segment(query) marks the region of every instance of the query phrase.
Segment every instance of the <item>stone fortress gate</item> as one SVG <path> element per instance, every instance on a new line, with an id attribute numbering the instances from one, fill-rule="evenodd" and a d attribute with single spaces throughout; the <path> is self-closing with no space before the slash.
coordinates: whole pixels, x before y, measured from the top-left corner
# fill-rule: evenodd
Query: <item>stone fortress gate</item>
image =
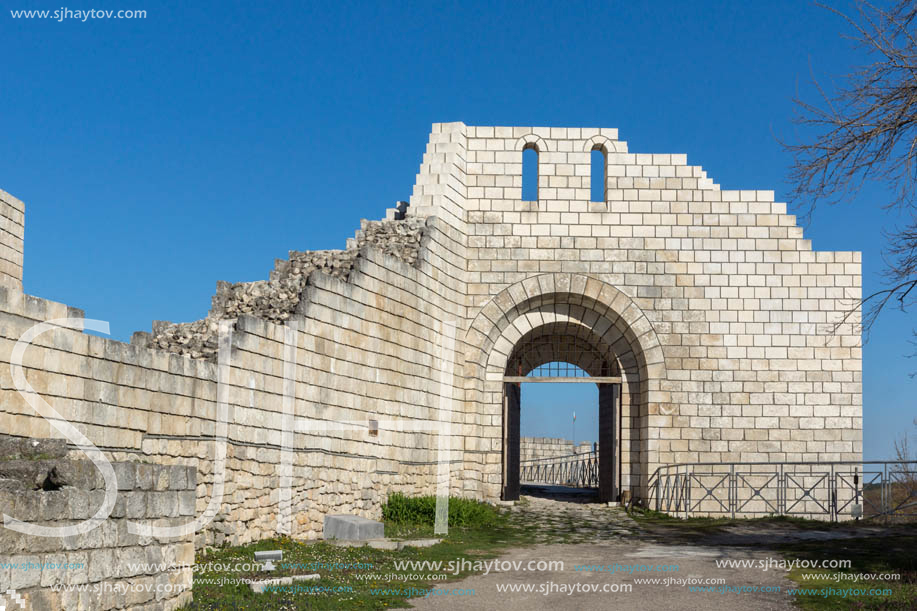
<path id="1" fill-rule="evenodd" d="M 447 444 L 451 493 L 490 501 L 519 495 L 519 380 L 543 364 L 562 360 L 583 369 L 600 386 L 600 497 L 613 501 L 623 491 L 652 502 L 654 473 L 661 465 L 689 462 L 861 460 L 861 355 L 858 314 L 844 318 L 861 294 L 861 258 L 858 252 L 817 252 L 772 191 L 724 191 L 681 154 L 631 154 L 616 129 L 485 127 L 435 123 L 408 203 L 400 203 L 380 221 L 365 221 L 343 250 L 295 252 L 277 263 L 268 280 L 234 284 L 219 282 L 208 318 L 190 323 L 157 322 L 125 344 L 53 322 L 82 311 L 22 293 L 24 205 L 0 190 L 2 249 L 0 253 L 0 415 L 3 433 L 24 438 L 61 437 L 16 389 L 9 365 L 15 342 L 38 322 L 53 321 L 24 353 L 23 368 L 30 386 L 112 460 L 192 466 L 197 470 L 196 511 L 200 516 L 216 497 L 215 517 L 195 537 L 195 544 L 244 543 L 286 531 L 297 537 L 319 537 L 326 513 L 350 513 L 376 518 L 388 493 L 435 494 L 441 443 Z M 537 155 L 537 195 L 523 200 L 523 153 L 531 148 Z M 605 176 L 590 176 L 593 150 L 604 155 Z M 604 182 L 603 201 L 590 201 L 592 180 Z M 449 424 L 445 442 L 428 423 Z M 229 361 L 219 360 L 221 336 Z M 85 456 L 71 443 L 72 457 Z"/>

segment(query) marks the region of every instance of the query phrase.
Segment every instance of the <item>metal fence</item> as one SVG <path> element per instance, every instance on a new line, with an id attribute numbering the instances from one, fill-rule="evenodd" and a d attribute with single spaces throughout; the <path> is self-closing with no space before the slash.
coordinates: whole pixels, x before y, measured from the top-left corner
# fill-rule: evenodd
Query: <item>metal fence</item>
<path id="1" fill-rule="evenodd" d="M 830 520 L 834 521 L 855 518 L 877 518 L 887 520 L 917 519 L 917 461 L 841 461 L 837 462 L 731 463 L 692 463 L 668 465 L 658 468 L 649 484 L 655 495 L 655 509 L 682 517 L 711 516 L 747 517 L 769 515 L 785 515 Z"/>
<path id="2" fill-rule="evenodd" d="M 520 481 L 558 485 L 571 486 L 583 488 L 597 488 L 599 484 L 598 465 L 598 452 L 593 451 L 581 454 L 574 454 L 565 456 L 525 460 L 520 463 Z"/>

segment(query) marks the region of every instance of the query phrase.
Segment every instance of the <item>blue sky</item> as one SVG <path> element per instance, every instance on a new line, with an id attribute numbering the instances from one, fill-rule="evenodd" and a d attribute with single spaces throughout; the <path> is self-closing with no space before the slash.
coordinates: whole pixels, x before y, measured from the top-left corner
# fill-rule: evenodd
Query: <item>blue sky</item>
<path id="1" fill-rule="evenodd" d="M 475 125 L 616 126 L 632 152 L 683 153 L 725 189 L 772 189 L 785 201 L 788 158 L 774 136 L 793 137 L 791 97 L 798 91 L 812 99 L 809 70 L 826 79 L 864 60 L 840 35 L 845 27 L 838 17 L 803 1 L 782 2 L 410 3 L 204 3 L 175 7 L 141 0 L 126 5 L 98 1 L 82 8 L 145 9 L 146 20 L 14 20 L 6 9 L 59 8 L 61 4 L 14 2 L 0 14 L 0 135 L 0 187 L 26 201 L 25 291 L 83 308 L 90 317 L 110 320 L 113 336 L 126 340 L 134 330 L 149 330 L 152 319 L 187 321 L 205 316 L 217 280 L 239 281 L 266 278 L 275 258 L 284 258 L 289 249 L 342 248 L 364 218 L 381 218 L 394 201 L 408 198 L 432 122 L 460 120 Z M 905 358 L 915 315 L 891 312 L 881 320 L 864 352 L 865 455 L 887 458 L 893 436 L 913 426 L 917 385 L 908 375 L 917 365 Z M 876 211 L 886 195 L 879 187 L 867 189 L 853 206 L 820 208 L 805 231 L 817 250 L 863 250 L 865 291 L 879 287 L 881 228 L 894 220 Z M 577 437 L 595 438 L 585 415 L 595 400 L 568 390 L 541 393 L 524 403 L 524 434 L 567 434 L 570 410 L 578 408 Z"/>

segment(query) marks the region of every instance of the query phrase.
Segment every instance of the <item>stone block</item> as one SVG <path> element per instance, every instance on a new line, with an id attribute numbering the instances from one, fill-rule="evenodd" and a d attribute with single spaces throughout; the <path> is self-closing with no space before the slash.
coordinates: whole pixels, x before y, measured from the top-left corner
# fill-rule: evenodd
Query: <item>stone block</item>
<path id="1" fill-rule="evenodd" d="M 66 440 L 60 439 L 29 439 L 0 434 L 0 461 L 23 459 L 33 460 L 37 458 L 47 459 L 62 458 L 66 456 L 68 450 Z"/>
<path id="2" fill-rule="evenodd" d="M 383 523 L 358 516 L 339 514 L 335 515 L 325 515 L 323 529 L 323 538 L 328 539 L 349 540 L 347 541 L 378 539 L 384 538 L 384 527 Z"/>
<path id="3" fill-rule="evenodd" d="M 69 582 L 66 578 L 68 571 L 68 560 L 66 554 L 52 554 L 43 556 L 41 559 L 42 564 L 41 573 L 41 587 L 47 587 Z"/>
<path id="4" fill-rule="evenodd" d="M 67 489 L 68 495 L 67 509 L 68 513 L 67 517 L 72 520 L 83 520 L 89 518 L 95 511 L 90 511 L 90 492 L 86 490 L 74 489 Z"/>
<path id="5" fill-rule="evenodd" d="M 194 545 L 191 543 L 181 543 L 176 546 L 176 552 L 175 561 L 178 567 L 190 567 L 194 565 Z"/>
<path id="6" fill-rule="evenodd" d="M 10 571 L 10 587 L 15 590 L 23 590 L 32 587 L 39 586 L 41 581 L 41 557 L 34 555 L 20 555 L 10 557 L 11 568 Z"/>
<path id="7" fill-rule="evenodd" d="M 149 567 L 160 566 L 164 561 L 163 547 L 155 545 L 148 545 L 143 548 L 146 554 L 145 562 Z"/>
<path id="8" fill-rule="evenodd" d="M 68 564 L 68 583 L 73 584 L 83 584 L 88 582 L 88 552 L 68 552 L 66 556 Z"/>
<path id="9" fill-rule="evenodd" d="M 190 516 L 195 515 L 196 509 L 196 502 L 197 498 L 195 490 L 186 490 L 179 493 L 179 516 Z"/>
<path id="10" fill-rule="evenodd" d="M 120 577 L 131 577 L 141 574 L 145 572 L 143 565 L 147 563 L 147 554 L 145 549 L 141 547 L 128 547 L 117 550 L 117 555 L 116 559 L 118 575 Z"/>
<path id="11" fill-rule="evenodd" d="M 155 483 L 155 477 L 156 465 L 141 463 L 136 466 L 135 476 L 136 474 L 136 487 L 142 490 L 153 490 Z"/>
<path id="12" fill-rule="evenodd" d="M 141 491 L 132 491 L 130 492 L 122 492 L 121 496 L 125 498 L 126 510 L 126 517 L 133 519 L 138 518 L 142 518 L 146 516 L 147 500 L 147 492 Z"/>
<path id="13" fill-rule="evenodd" d="M 153 518 L 168 517 L 177 517 L 179 508 L 179 492 L 165 491 L 163 492 L 157 492 L 147 493 L 147 517 Z"/>
<path id="14" fill-rule="evenodd" d="M 135 487 L 136 479 L 136 463 L 125 463 L 115 463 L 112 465 L 116 476 L 117 482 L 118 490 L 131 490 Z"/>
<path id="15" fill-rule="evenodd" d="M 157 581 L 155 577 L 138 577 L 130 580 L 130 584 L 135 585 L 126 594 L 124 602 L 128 608 L 132 609 L 139 608 L 147 608 L 140 606 L 152 600 L 156 597 L 156 587 Z"/>
<path id="16" fill-rule="evenodd" d="M 187 471 L 187 467 L 180 465 L 172 465 L 170 470 L 169 481 L 169 490 L 182 490 L 187 489 L 188 485 Z"/>
<path id="17" fill-rule="evenodd" d="M 49 589 L 43 589 L 39 590 L 34 590 L 28 593 L 28 605 L 31 610 L 36 611 L 58 611 L 64 608 L 62 605 L 61 593 L 53 591 Z"/>
<path id="18" fill-rule="evenodd" d="M 93 583 L 109 579 L 117 575 L 119 571 L 115 564 L 115 552 L 111 549 L 96 549 L 89 552 L 88 557 L 88 582 Z"/>
<path id="19" fill-rule="evenodd" d="M 68 590 L 60 592 L 60 599 L 61 609 L 72 610 L 70 609 L 82 610 L 91 609 L 91 597 L 89 592 L 81 592 L 73 590 Z"/>

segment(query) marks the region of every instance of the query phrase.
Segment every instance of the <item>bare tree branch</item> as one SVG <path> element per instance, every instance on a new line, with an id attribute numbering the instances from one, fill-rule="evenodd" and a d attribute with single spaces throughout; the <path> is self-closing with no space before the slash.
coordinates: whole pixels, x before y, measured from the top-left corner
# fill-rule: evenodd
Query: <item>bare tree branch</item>
<path id="1" fill-rule="evenodd" d="M 852 200 L 867 182 L 877 182 L 891 187 L 893 195 L 882 207 L 901 211 L 909 218 L 905 225 L 885 232 L 887 243 L 883 279 L 887 287 L 868 296 L 845 316 L 844 322 L 857 310 L 863 311 L 863 329 L 867 333 L 884 309 L 891 304 L 905 311 L 917 298 L 917 174 L 917 0 L 895 0 L 886 7 L 864 1 L 856 2 L 856 14 L 852 16 L 826 5 L 818 4 L 844 19 L 853 32 L 847 37 L 871 59 L 870 63 L 856 68 L 840 80 L 840 84 L 826 87 L 813 75 L 812 82 L 821 100 L 816 104 L 805 101 L 797 93 L 794 123 L 815 134 L 812 141 L 797 143 L 780 142 L 794 156 L 788 179 L 793 184 L 790 199 L 803 207 L 803 216 L 810 216 L 819 202 L 836 203 Z"/>

